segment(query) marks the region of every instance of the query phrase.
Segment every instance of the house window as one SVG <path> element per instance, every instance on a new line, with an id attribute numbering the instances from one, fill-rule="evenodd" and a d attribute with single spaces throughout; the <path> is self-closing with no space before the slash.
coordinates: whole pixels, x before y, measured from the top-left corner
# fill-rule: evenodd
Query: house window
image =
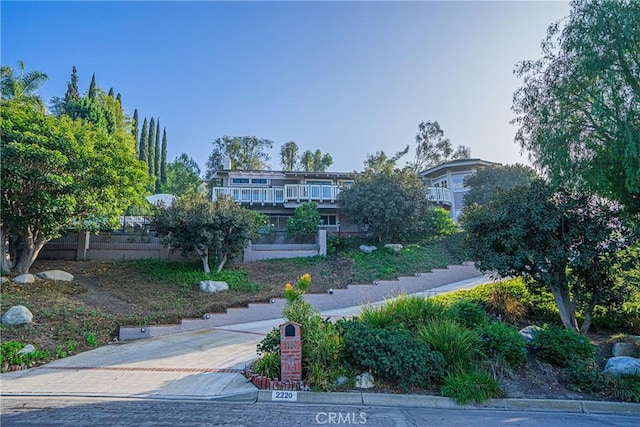
<path id="1" fill-rule="evenodd" d="M 249 178 L 232 178 L 231 182 L 235 185 L 244 184 L 249 184 L 250 182 Z"/>
<path id="2" fill-rule="evenodd" d="M 312 180 L 308 180 L 307 179 L 306 184 L 311 185 L 332 185 L 332 181 L 322 181 Z"/>
<path id="3" fill-rule="evenodd" d="M 337 223 L 337 216 L 335 215 L 321 215 L 320 218 L 320 224 L 324 226 L 335 226 Z"/>
<path id="4" fill-rule="evenodd" d="M 268 182 L 269 181 L 265 178 L 252 178 L 251 181 L 252 184 L 257 184 L 266 185 Z"/>
<path id="5" fill-rule="evenodd" d="M 452 190 L 455 191 L 463 191 L 467 189 L 464 185 L 464 178 L 468 175 L 464 174 L 460 174 L 458 175 L 452 175 Z"/>

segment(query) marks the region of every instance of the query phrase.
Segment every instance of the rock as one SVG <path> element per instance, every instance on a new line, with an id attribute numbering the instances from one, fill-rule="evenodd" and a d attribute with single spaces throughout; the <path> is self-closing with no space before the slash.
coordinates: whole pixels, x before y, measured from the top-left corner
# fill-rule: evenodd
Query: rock
<path id="1" fill-rule="evenodd" d="M 35 348 L 33 345 L 29 344 L 22 349 L 17 353 L 20 354 L 26 354 L 33 353 L 35 352 Z"/>
<path id="2" fill-rule="evenodd" d="M 1 320 L 2 324 L 11 325 L 29 324 L 32 322 L 33 316 L 31 312 L 25 307 L 21 305 L 17 305 L 10 308 L 2 315 Z"/>
<path id="3" fill-rule="evenodd" d="M 393 251 L 394 252 L 400 252 L 403 248 L 404 247 L 400 244 L 385 244 L 384 247 Z"/>
<path id="4" fill-rule="evenodd" d="M 356 377 L 356 382 L 355 387 L 357 388 L 361 388 L 365 389 L 372 388 L 374 385 L 374 379 L 373 377 L 370 373 L 366 372 Z"/>
<path id="5" fill-rule="evenodd" d="M 524 328 L 519 331 L 520 336 L 524 338 L 527 343 L 531 343 L 533 340 L 536 333 L 542 329 L 543 328 L 533 325 Z"/>
<path id="6" fill-rule="evenodd" d="M 635 375 L 640 376 L 640 359 L 635 358 L 626 356 L 619 356 L 617 357 L 613 357 L 608 360 L 604 369 L 602 373 L 609 374 L 614 376 L 629 375 Z"/>
<path id="7" fill-rule="evenodd" d="M 378 249 L 376 248 L 378 247 L 374 246 L 361 245 L 360 247 L 359 245 L 359 250 L 364 253 L 371 253 L 374 251 Z"/>
<path id="8" fill-rule="evenodd" d="M 1 277 L 0 278 L 0 284 L 3 284 L 11 282 L 11 280 L 7 277 L 3 276 Z"/>
<path id="9" fill-rule="evenodd" d="M 48 271 L 44 271 L 36 274 L 37 277 L 44 280 L 67 281 L 74 281 L 74 276 L 67 272 L 60 270 L 50 270 Z"/>
<path id="10" fill-rule="evenodd" d="M 226 290 L 230 287 L 228 285 L 226 282 L 218 281 L 203 281 L 199 283 L 200 289 L 205 292 L 210 293 L 215 293 Z"/>
<path id="11" fill-rule="evenodd" d="M 22 274 L 17 276 L 12 279 L 13 282 L 19 284 L 26 284 L 35 282 L 36 278 L 31 274 L 26 273 L 28 274 Z"/>
<path id="12" fill-rule="evenodd" d="M 338 386 L 342 386 L 348 383 L 349 382 L 349 378 L 344 376 L 340 376 L 336 378 L 335 383 Z"/>
<path id="13" fill-rule="evenodd" d="M 632 343 L 624 342 L 618 342 L 613 345 L 612 352 L 612 356 L 616 357 L 621 356 L 632 356 L 636 348 L 636 344 Z"/>

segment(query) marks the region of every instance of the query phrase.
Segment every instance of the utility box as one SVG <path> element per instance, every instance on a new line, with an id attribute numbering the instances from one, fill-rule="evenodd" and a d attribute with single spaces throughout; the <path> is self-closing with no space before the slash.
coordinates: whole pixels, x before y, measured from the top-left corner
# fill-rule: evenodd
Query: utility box
<path id="1" fill-rule="evenodd" d="M 294 322 L 286 322 L 280 326 L 280 342 L 281 364 L 281 379 L 284 383 L 288 381 L 297 382 L 302 380 L 302 371 L 301 367 L 302 361 L 301 325 Z"/>

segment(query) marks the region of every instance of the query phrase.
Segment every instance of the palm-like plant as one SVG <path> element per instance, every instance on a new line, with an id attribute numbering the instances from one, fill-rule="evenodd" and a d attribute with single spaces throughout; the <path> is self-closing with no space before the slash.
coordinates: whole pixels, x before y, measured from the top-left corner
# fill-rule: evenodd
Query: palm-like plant
<path id="1" fill-rule="evenodd" d="M 11 66 L 2 66 L 0 70 L 1 79 L 0 83 L 2 99 L 37 99 L 37 92 L 48 78 L 46 73 L 36 70 L 25 73 L 25 62 L 19 61 L 20 72 L 17 76 Z"/>

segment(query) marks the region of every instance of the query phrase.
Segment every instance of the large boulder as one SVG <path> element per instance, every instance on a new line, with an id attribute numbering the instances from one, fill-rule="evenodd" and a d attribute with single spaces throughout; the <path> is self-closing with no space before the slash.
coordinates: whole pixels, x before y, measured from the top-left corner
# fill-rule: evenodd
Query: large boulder
<path id="1" fill-rule="evenodd" d="M 527 343 L 531 343 L 532 342 L 534 338 L 536 333 L 542 329 L 541 327 L 533 325 L 524 328 L 519 331 L 519 335 L 523 337 Z"/>
<path id="2" fill-rule="evenodd" d="M 199 282 L 199 286 L 202 291 L 209 293 L 215 293 L 226 290 L 230 287 L 228 285 L 226 282 L 218 281 L 212 281 L 209 280 L 205 281 Z"/>
<path id="3" fill-rule="evenodd" d="M 36 274 L 37 277 L 44 280 L 65 281 L 74 281 L 74 276 L 67 272 L 60 270 L 47 270 L 49 271 L 44 271 Z"/>
<path id="4" fill-rule="evenodd" d="M 0 279 L 0 284 L 3 284 L 11 282 L 11 278 L 10 280 L 9 278 L 5 276 L 1 276 Z"/>
<path id="5" fill-rule="evenodd" d="M 27 273 L 26 274 L 22 274 L 17 276 L 12 279 L 13 282 L 19 284 L 25 284 L 34 283 L 36 279 L 34 275 Z"/>
<path id="6" fill-rule="evenodd" d="M 640 359 L 635 358 L 626 356 L 611 357 L 607 362 L 603 372 L 606 374 L 610 374 L 614 376 L 631 375 L 635 375 L 640 376 Z"/>
<path id="7" fill-rule="evenodd" d="M 19 305 L 9 308 L 2 316 L 0 321 L 4 324 L 14 326 L 24 324 L 28 324 L 32 323 L 33 315 L 25 306 Z"/>
<path id="8" fill-rule="evenodd" d="M 364 253 L 368 253 L 367 254 L 371 253 L 376 250 L 378 249 L 376 248 L 378 247 L 374 246 L 361 245 L 360 247 L 359 245 L 359 250 Z"/>
<path id="9" fill-rule="evenodd" d="M 623 356 L 632 356 L 636 348 L 636 344 L 627 342 L 619 342 L 614 344 L 612 350 L 612 354 L 614 357 Z"/>
<path id="10" fill-rule="evenodd" d="M 374 379 L 373 377 L 370 373 L 366 372 L 356 377 L 356 382 L 355 387 L 357 388 L 361 388 L 365 389 L 372 388 L 374 385 Z"/>

